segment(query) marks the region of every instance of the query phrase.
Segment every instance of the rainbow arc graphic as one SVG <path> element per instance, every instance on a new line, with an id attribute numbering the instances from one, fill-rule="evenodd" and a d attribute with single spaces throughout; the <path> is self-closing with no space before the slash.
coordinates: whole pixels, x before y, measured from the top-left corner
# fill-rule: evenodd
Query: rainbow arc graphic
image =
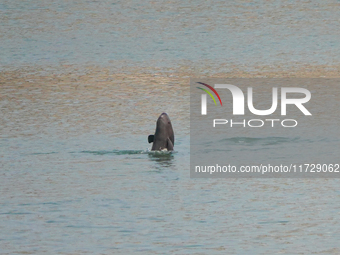
<path id="1" fill-rule="evenodd" d="M 198 83 L 205 86 L 211 90 L 218 98 L 221 105 L 222 107 L 222 102 L 220 97 L 216 90 L 211 86 L 207 84 L 200 82 L 196 82 Z M 210 91 L 206 89 L 199 87 L 197 87 L 197 88 L 202 90 L 206 92 L 213 100 L 215 104 L 216 105 L 217 105 L 216 101 L 214 97 Z"/>

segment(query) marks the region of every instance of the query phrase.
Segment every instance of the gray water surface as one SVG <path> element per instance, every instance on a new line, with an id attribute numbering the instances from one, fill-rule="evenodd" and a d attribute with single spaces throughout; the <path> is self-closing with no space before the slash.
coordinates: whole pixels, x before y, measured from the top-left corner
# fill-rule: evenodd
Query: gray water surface
<path id="1" fill-rule="evenodd" d="M 109 88 L 113 85 L 72 89 L 62 84 L 58 87 L 36 83 L 29 90 L 24 86 L 12 91 L 16 84 L 9 84 L 1 91 L 7 96 L 2 101 L 2 114 L 0 148 L 1 152 L 0 205 L 0 254 L 7 254 L 139 254 L 257 254 L 296 253 L 339 254 L 340 223 L 339 204 L 339 179 L 189 179 L 189 91 L 180 84 L 175 86 L 164 85 L 164 90 L 153 90 L 153 100 L 143 98 L 153 86 L 134 84 Z M 236 137 L 226 140 L 227 156 L 239 151 L 263 153 L 268 147 L 291 146 L 292 154 L 300 138 L 282 139 L 270 136 L 256 139 L 251 137 Z M 157 117 L 164 110 L 170 115 L 175 132 L 175 153 L 151 153 L 146 137 L 154 132 Z M 127 102 L 122 96 L 129 97 L 131 91 L 141 96 L 142 104 L 137 100 Z M 169 105 L 163 103 L 165 99 L 174 103 Z M 314 139 L 313 143 L 325 143 Z M 177 91 L 180 95 L 168 91 Z"/>
<path id="2" fill-rule="evenodd" d="M 1 54 L 0 65 L 8 67 L 33 65 L 48 66 L 57 66 L 61 64 L 75 64 L 118 65 L 116 61 L 123 61 L 124 65 L 145 66 L 151 65 L 165 67 L 176 67 L 180 63 L 222 70 L 233 65 L 253 70 L 257 65 L 280 65 L 287 68 L 301 64 L 330 65 L 339 64 L 340 49 L 338 28 L 339 20 L 339 3 L 331 0 L 323 1 L 256 1 L 141 1 L 45 1 L 37 0 L 31 1 L 3 0 L 0 4 L 0 50 Z"/>
<path id="3" fill-rule="evenodd" d="M 226 1 L 34 1 L 2 0 L 0 6 L 0 254 L 340 254 L 340 224 L 339 181 L 332 179 L 189 179 L 189 77 L 162 76 L 149 70 L 149 66 L 163 70 L 185 65 L 195 70 L 202 70 L 201 75 L 213 75 L 218 69 L 228 73 L 233 67 L 245 70 L 256 70 L 258 65 L 280 65 L 284 68 L 293 69 L 300 64 L 335 65 L 340 63 L 339 25 L 339 3 L 334 1 Z M 175 152 L 168 154 L 149 153 L 148 135 L 154 133 L 157 116 L 166 111 L 171 118 L 175 133 Z M 229 139 L 230 148 L 257 150 L 269 143 L 286 146 L 297 142 L 293 139 L 282 140 L 269 137 L 257 140 L 245 136 Z M 132 66 L 139 68 L 139 72 L 116 72 Z M 95 71 L 87 70 L 85 65 L 100 66 Z M 80 69 L 74 74 L 66 65 Z M 25 68 L 43 73 L 34 75 Z M 111 71 L 106 73 L 99 71 L 105 67 Z"/>

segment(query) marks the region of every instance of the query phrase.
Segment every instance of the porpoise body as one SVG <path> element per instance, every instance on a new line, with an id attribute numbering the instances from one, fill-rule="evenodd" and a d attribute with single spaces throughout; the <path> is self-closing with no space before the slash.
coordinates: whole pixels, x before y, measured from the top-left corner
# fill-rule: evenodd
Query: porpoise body
<path id="1" fill-rule="evenodd" d="M 153 142 L 152 151 L 163 151 L 161 150 L 173 151 L 174 149 L 174 134 L 171 122 L 169 117 L 166 113 L 162 113 L 157 120 L 155 134 L 153 135 L 149 135 L 148 137 L 148 141 L 149 143 Z"/>

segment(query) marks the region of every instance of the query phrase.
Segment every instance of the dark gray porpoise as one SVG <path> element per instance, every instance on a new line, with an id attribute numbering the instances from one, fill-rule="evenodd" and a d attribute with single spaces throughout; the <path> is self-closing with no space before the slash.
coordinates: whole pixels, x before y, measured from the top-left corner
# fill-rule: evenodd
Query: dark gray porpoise
<path id="1" fill-rule="evenodd" d="M 162 113 L 159 117 L 156 124 L 156 130 L 154 135 L 149 135 L 148 140 L 149 143 L 153 142 L 152 151 L 157 151 L 166 149 L 171 152 L 174 148 L 174 134 L 171 122 L 169 117 L 166 113 Z"/>

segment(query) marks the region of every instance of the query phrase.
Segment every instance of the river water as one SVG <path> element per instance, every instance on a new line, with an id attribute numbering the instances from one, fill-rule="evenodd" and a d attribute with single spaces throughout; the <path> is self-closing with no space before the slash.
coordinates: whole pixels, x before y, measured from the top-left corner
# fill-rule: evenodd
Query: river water
<path id="1" fill-rule="evenodd" d="M 248 1 L 225 2 L 221 1 L 32 1 L 2 0 L 0 4 L 0 211 L 0 254 L 280 254 L 340 254 L 339 179 L 191 179 L 189 170 L 190 154 L 190 113 L 189 77 L 258 77 L 339 77 L 340 49 L 338 28 L 339 20 L 339 3 L 334 1 L 259 1 L 255 3 Z M 157 118 L 163 111 L 169 114 L 175 133 L 175 153 L 150 153 L 146 137 L 154 132 Z M 247 149 L 261 150 L 259 143 L 246 143 Z M 334 130 L 335 138 L 331 144 L 336 152 L 339 139 Z M 236 145 L 242 150 L 242 142 Z"/>

